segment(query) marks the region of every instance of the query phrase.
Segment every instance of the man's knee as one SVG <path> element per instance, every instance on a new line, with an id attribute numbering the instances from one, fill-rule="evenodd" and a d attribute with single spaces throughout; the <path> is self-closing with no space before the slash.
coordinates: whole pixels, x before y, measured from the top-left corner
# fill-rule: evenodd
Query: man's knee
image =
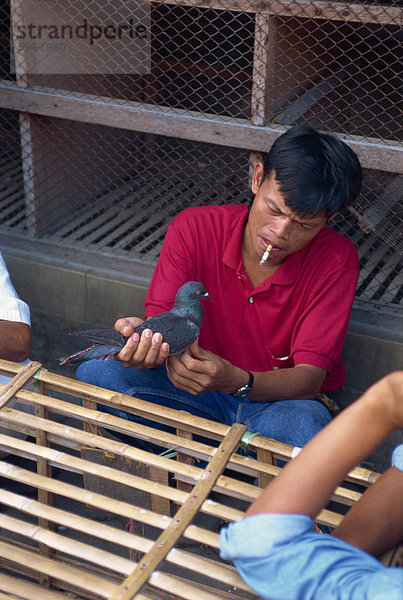
<path id="1" fill-rule="evenodd" d="M 101 359 L 93 359 L 95 360 L 86 361 L 80 364 L 77 369 L 76 374 L 77 380 L 90 384 L 106 388 L 108 389 L 113 382 L 120 379 L 119 372 L 119 363 L 111 359 L 108 362 Z"/>
<path id="2" fill-rule="evenodd" d="M 296 401 L 299 405 L 295 404 L 291 407 L 289 417 L 296 434 L 294 445 L 303 446 L 328 424 L 331 420 L 331 415 L 327 408 L 320 403 L 314 400 L 301 400 L 300 402 Z"/>
<path id="3" fill-rule="evenodd" d="M 81 363 L 78 367 L 76 372 L 76 376 L 77 380 L 87 383 L 93 384 L 98 370 L 98 366 L 91 363 L 96 363 L 99 361 L 88 361 Z"/>
<path id="4" fill-rule="evenodd" d="M 255 415 L 247 424 L 248 428 L 252 431 L 258 431 L 261 435 L 273 438 L 281 442 L 296 446 L 303 446 L 323 428 L 330 422 L 331 416 L 329 412 L 323 405 L 316 401 L 312 400 L 287 400 L 270 403 L 263 412 Z"/>

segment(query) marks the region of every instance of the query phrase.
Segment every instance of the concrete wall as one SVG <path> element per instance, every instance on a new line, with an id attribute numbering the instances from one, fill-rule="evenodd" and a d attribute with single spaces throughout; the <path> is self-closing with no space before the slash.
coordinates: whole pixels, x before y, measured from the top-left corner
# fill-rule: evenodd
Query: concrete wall
<path id="1" fill-rule="evenodd" d="M 70 250 L 57 249 L 36 244 L 24 243 L 24 249 L 11 240 L 1 248 L 15 286 L 20 296 L 31 306 L 33 337 L 32 358 L 39 361 L 50 370 L 74 377 L 75 367 L 59 367 L 57 358 L 83 347 L 82 342 L 69 336 L 69 331 L 82 328 L 101 327 L 112 327 L 118 317 L 134 315 L 143 316 L 143 305 L 153 266 L 130 260 L 86 254 L 78 254 Z M 343 353 L 347 374 L 347 385 L 332 396 L 344 409 L 373 383 L 390 371 L 403 368 L 403 318 L 373 312 L 354 310 Z M 403 442 L 403 432 L 396 432 L 370 460 L 379 471 L 387 467 L 392 445 Z"/>

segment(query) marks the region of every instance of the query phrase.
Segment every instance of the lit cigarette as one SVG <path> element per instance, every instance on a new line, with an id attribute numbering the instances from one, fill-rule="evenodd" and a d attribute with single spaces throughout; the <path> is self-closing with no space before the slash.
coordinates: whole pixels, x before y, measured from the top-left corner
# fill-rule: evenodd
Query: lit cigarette
<path id="1" fill-rule="evenodd" d="M 260 261 L 260 266 L 263 266 L 267 259 L 268 259 L 273 246 L 269 243 Z"/>

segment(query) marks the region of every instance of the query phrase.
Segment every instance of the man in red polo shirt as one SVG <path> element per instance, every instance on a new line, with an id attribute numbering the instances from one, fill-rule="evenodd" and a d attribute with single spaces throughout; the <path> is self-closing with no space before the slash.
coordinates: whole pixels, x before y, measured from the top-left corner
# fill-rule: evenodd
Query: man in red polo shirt
<path id="1" fill-rule="evenodd" d="M 114 327 L 129 338 L 125 348 L 115 355 L 116 361 L 90 361 L 80 366 L 76 375 L 81 380 L 229 424 L 236 421 L 245 423 L 249 430 L 293 445 L 302 446 L 330 421 L 331 416 L 326 407 L 315 399 L 319 392 L 335 391 L 345 383 L 341 354 L 359 273 L 358 254 L 350 241 L 326 226 L 327 222 L 356 198 L 360 190 L 362 174 L 358 158 L 348 146 L 331 135 L 320 133 L 308 126 L 296 126 L 277 139 L 263 163 L 256 163 L 251 187 L 255 196 L 251 205 L 226 205 L 184 209 L 170 224 L 152 280 L 145 305 L 146 319 L 171 308 L 178 288 L 189 279 L 203 283 L 212 300 L 203 304 L 205 313 L 199 339 L 182 355 L 168 358 L 169 347 L 158 334 L 145 330 L 140 338 L 133 330 L 142 320 L 136 317 L 119 319 Z M 267 247 L 271 248 L 268 258 L 261 264 Z"/>

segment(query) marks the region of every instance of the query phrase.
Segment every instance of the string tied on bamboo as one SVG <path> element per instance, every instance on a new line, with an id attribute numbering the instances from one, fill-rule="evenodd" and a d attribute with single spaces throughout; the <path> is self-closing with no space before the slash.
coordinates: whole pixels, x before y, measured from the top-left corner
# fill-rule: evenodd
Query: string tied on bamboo
<path id="1" fill-rule="evenodd" d="M 159 456 L 167 458 L 176 458 L 177 456 L 177 450 L 179 447 L 179 445 L 174 445 L 159 454 Z"/>
<path id="2" fill-rule="evenodd" d="M 240 445 L 242 449 L 246 450 L 253 439 L 261 433 L 258 432 L 254 433 L 247 431 L 243 434 L 243 435 L 241 439 Z"/>
<path id="3" fill-rule="evenodd" d="M 102 431 L 99 427 L 95 425 L 90 421 L 87 420 L 86 423 L 95 435 L 100 435 L 102 438 Z M 104 454 L 105 458 L 112 459 L 110 460 L 115 459 L 115 455 L 112 453 L 106 450 L 104 450 Z"/>
<path id="4" fill-rule="evenodd" d="M 42 367 L 40 367 L 35 373 L 33 376 L 33 381 L 36 382 L 37 382 L 40 376 L 42 369 Z"/>

